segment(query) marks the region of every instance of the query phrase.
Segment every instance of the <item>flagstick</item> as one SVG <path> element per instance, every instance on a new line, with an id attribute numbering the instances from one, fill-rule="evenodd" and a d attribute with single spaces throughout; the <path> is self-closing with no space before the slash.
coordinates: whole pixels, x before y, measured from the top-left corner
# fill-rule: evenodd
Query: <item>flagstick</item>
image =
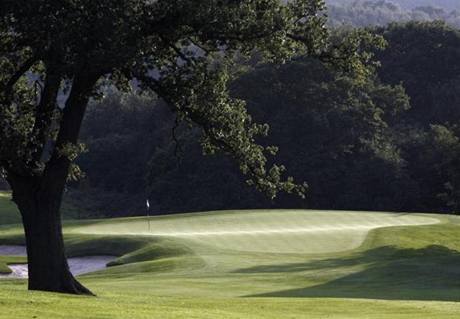
<path id="1" fill-rule="evenodd" d="M 146 204 L 147 210 L 148 226 L 148 231 L 150 234 L 151 229 L 150 222 L 150 204 L 148 199 L 147 198 Z"/>
<path id="2" fill-rule="evenodd" d="M 148 211 L 148 231 L 150 234 L 151 230 L 150 221 L 150 217 L 149 210 Z"/>

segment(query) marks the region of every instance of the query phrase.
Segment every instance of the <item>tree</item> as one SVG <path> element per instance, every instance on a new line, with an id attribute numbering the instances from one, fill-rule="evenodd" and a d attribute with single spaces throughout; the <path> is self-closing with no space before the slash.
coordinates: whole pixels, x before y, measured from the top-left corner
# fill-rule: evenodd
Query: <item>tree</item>
<path id="1" fill-rule="evenodd" d="M 200 132 L 181 125 L 174 130 L 179 146 L 173 141 L 171 132 L 174 127 L 174 118 L 168 114 L 162 115 L 162 105 L 148 106 L 127 96 L 112 94 L 99 103 L 91 105 L 83 125 L 82 139 L 90 150 L 77 159 L 87 177 L 80 183 L 82 187 L 69 193 L 75 199 L 84 193 L 91 198 L 92 187 L 98 188 L 97 195 L 99 199 L 90 204 L 94 211 L 101 211 L 100 207 L 108 206 L 103 213 L 113 217 L 119 209 L 125 215 L 141 211 L 143 202 L 138 196 L 145 196 L 146 190 L 155 214 L 165 214 L 173 212 L 272 207 L 293 208 L 400 210 L 409 197 L 401 192 L 399 174 L 402 162 L 386 123 L 393 121 L 409 106 L 407 97 L 400 86 L 392 87 L 380 83 L 373 73 L 363 82 L 361 78 L 342 74 L 315 59 L 299 57 L 282 65 L 269 64 L 259 65 L 231 83 L 232 95 L 246 101 L 248 110 L 255 121 L 270 124 L 270 135 L 260 141 L 265 144 L 281 146 L 276 158 L 286 165 L 290 173 L 309 184 L 307 200 L 302 200 L 293 195 L 280 195 L 273 201 L 247 186 L 234 163 L 223 156 L 203 157 L 199 142 Z M 150 165 L 149 176 L 144 179 L 148 161 Z M 120 201 L 129 203 L 125 208 Z M 118 196 L 111 196 L 115 190 Z M 118 207 L 112 208 L 114 201 Z M 128 156 L 121 156 L 124 151 Z"/>
<path id="2" fill-rule="evenodd" d="M 441 21 L 436 22 L 412 22 L 404 24 L 394 24 L 387 27 L 376 29 L 380 34 L 384 36 L 388 43 L 387 49 L 378 53 L 378 59 L 382 62 L 382 66 L 379 70 L 379 75 L 383 82 L 403 85 L 411 99 L 411 109 L 405 115 L 406 120 L 412 124 L 420 124 L 428 129 L 431 124 L 442 124 L 446 122 L 460 123 L 460 110 L 458 106 L 460 101 L 460 66 L 458 62 L 460 58 L 460 31 L 448 26 Z"/>
<path id="3" fill-rule="evenodd" d="M 255 141 L 256 136 L 267 134 L 268 126 L 253 123 L 245 108 L 244 102 L 230 97 L 227 90 L 232 62 L 236 56 L 248 57 L 256 51 L 267 60 L 280 62 L 296 54 L 319 55 L 330 61 L 365 69 L 360 62 L 368 57 L 348 50 L 360 43 L 355 39 L 344 49 L 328 46 L 328 34 L 322 14 L 323 0 L 298 0 L 287 3 L 279 0 L 210 0 L 202 1 L 180 0 L 131 0 L 127 1 L 55 0 L 2 0 L 0 15 L 0 116 L 1 128 L 0 161 L 13 192 L 13 199 L 21 213 L 25 232 L 29 267 L 29 289 L 81 294 L 91 294 L 70 273 L 65 256 L 59 209 L 66 181 L 78 175 L 78 168 L 71 164 L 82 148 L 78 143 L 79 132 L 88 101 L 98 96 L 106 82 L 128 91 L 130 80 L 140 89 L 153 91 L 167 103 L 180 119 L 198 125 L 203 132 L 202 145 L 206 153 L 224 152 L 234 159 L 251 184 L 273 198 L 280 190 L 302 194 L 305 186 L 295 184 L 292 178 L 283 178 L 284 167 L 276 164 L 268 166 L 268 156 L 275 153 L 275 148 L 259 146 Z M 341 57 L 340 53 L 347 53 L 351 61 Z"/>
<path id="4" fill-rule="evenodd" d="M 282 195 L 272 201 L 245 185 L 236 166 L 223 156 L 203 158 L 197 130 L 176 130 L 183 156 L 176 157 L 176 146 L 170 137 L 175 118 L 171 116 L 159 116 L 160 105 L 156 109 L 138 104 L 138 108 L 125 97 L 121 98 L 114 95 L 91 107 L 83 138 L 91 150 L 78 159 L 88 176 L 87 184 L 98 188 L 97 199 L 90 203 L 94 211 L 101 211 L 100 207 L 108 207 L 103 213 L 113 217 L 117 212 L 114 203 L 122 214 L 139 212 L 135 205 L 143 205 L 137 195 L 147 189 L 143 179 L 147 166 L 147 157 L 151 164 L 148 193 L 155 213 L 227 209 L 283 207 L 333 209 L 351 209 L 432 212 L 458 212 L 459 192 L 458 147 L 454 147 L 453 136 L 460 137 L 459 130 L 459 44 L 458 31 L 439 22 L 399 24 L 377 29 L 388 41 L 387 50 L 378 52 L 383 64 L 375 71 L 395 86 L 386 85 L 373 74 L 362 84 L 354 76 L 338 74 L 315 59 L 303 59 L 299 57 L 282 65 L 272 64 L 258 65 L 232 82 L 232 94 L 248 102 L 248 110 L 256 122 L 264 122 L 270 124 L 270 135 L 261 142 L 281 146 L 276 158 L 287 166 L 290 173 L 309 184 L 307 200 L 301 201 L 294 196 Z M 82 187 L 81 191 L 70 193 L 77 199 L 82 196 L 96 197 Z M 130 153 L 129 165 L 118 159 L 123 149 Z M 143 116 L 148 126 L 134 119 Z M 138 170 L 125 170 L 122 166 L 135 166 Z M 404 87 L 410 92 L 411 108 Z M 118 118 L 107 125 L 107 118 Z M 155 121 L 146 119 L 155 114 Z M 121 197 L 126 206 L 120 205 Z"/>
<path id="5" fill-rule="evenodd" d="M 460 123 L 460 50 L 460 32 L 442 22 L 412 22 L 405 24 L 395 24 L 377 30 L 388 42 L 387 50 L 377 53 L 382 65 L 378 72 L 383 81 L 394 84 L 401 83 L 410 97 L 411 109 L 392 125 L 397 137 L 398 145 L 407 164 L 407 173 L 417 186 L 417 199 L 412 206 L 412 210 L 444 212 L 458 212 L 458 205 L 460 201 L 458 168 L 460 156 L 458 142 L 460 136 L 458 128 Z"/>
<path id="6" fill-rule="evenodd" d="M 285 146 L 279 151 L 278 157 L 296 177 L 309 181 L 309 189 L 307 201 L 309 207 L 329 209 L 396 209 L 399 203 L 396 189 L 387 185 L 396 183 L 396 175 L 402 160 L 388 129 L 388 123 L 409 107 L 408 98 L 400 86 L 383 85 L 373 73 L 364 79 L 351 75 L 345 76 L 326 67 L 316 59 L 299 59 L 282 66 L 261 68 L 241 78 L 237 88 L 240 97 L 248 101 L 248 107 L 255 119 L 269 123 L 271 129 L 270 143 Z M 277 205 L 284 207 L 289 203 L 286 198 Z M 296 203 L 305 207 L 305 203 Z"/>
<path id="7" fill-rule="evenodd" d="M 84 173 L 84 177 L 77 181 L 69 183 L 64 201 L 70 201 L 86 214 L 80 217 L 93 217 L 100 216 L 113 217 L 137 214 L 145 209 L 146 191 L 146 176 L 148 172 L 148 165 L 155 150 L 173 141 L 173 128 L 176 136 L 175 121 L 174 115 L 166 105 L 154 97 L 130 93 L 112 92 L 107 93 L 103 99 L 92 102 L 88 106 L 81 130 L 80 138 L 87 148 L 87 152 L 79 156 L 76 161 Z M 157 210 L 151 199 L 151 210 Z M 191 156 L 187 150 L 187 157 Z"/>

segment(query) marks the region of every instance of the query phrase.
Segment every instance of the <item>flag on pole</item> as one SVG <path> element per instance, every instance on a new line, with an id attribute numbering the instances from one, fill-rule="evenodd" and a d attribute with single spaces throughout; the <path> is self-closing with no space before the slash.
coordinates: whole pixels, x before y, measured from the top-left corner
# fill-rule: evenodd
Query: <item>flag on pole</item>
<path id="1" fill-rule="evenodd" d="M 150 211 L 149 213 L 150 205 L 148 198 L 146 201 L 147 212 L 148 222 L 148 230 L 150 233 Z"/>

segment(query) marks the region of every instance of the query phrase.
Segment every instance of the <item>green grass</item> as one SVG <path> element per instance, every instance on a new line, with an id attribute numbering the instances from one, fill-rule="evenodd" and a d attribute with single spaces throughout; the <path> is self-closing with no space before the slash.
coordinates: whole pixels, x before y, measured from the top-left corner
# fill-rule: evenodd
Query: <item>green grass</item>
<path id="1" fill-rule="evenodd" d="M 128 218 L 112 220 L 67 221 L 65 230 L 68 256 L 107 254 L 119 256 L 107 270 L 82 276 L 80 280 L 97 294 L 96 298 L 72 296 L 26 291 L 26 282 L 19 280 L 2 281 L 0 287 L 0 318 L 114 318 L 459 318 L 460 312 L 460 217 L 439 215 L 356 212 L 282 210 L 262 211 L 234 211 L 152 217 L 150 233 L 146 218 Z M 0 229 L 0 244 L 22 243 L 21 228 L 9 225 Z M 11 260 L 3 259 L 3 265 Z"/>
<path id="2" fill-rule="evenodd" d="M 6 265 L 10 264 L 18 264 L 27 262 L 25 257 L 7 256 L 0 256 L 0 274 L 7 274 L 11 273 L 11 269 Z"/>
<path id="3" fill-rule="evenodd" d="M 0 225 L 16 224 L 21 222 L 21 218 L 19 213 L 15 205 L 11 200 L 11 196 L 9 192 L 1 191 L 0 192 Z"/>
<path id="4" fill-rule="evenodd" d="M 20 214 L 15 205 L 11 200 L 11 193 L 7 191 L 0 191 L 0 225 L 6 225 L 17 224 L 21 223 L 21 218 Z M 65 200 L 62 208 L 64 219 L 73 219 L 82 214 L 78 208 L 69 201 Z"/>
<path id="5" fill-rule="evenodd" d="M 381 213 L 359 212 L 319 211 L 292 210 L 257 210 L 253 211 L 232 211 L 162 216 L 156 217 L 149 233 L 146 218 L 136 218 L 118 219 L 110 221 L 97 222 L 74 228 L 74 232 L 85 234 L 115 234 L 136 235 L 177 238 L 190 242 L 208 245 L 212 242 L 213 248 L 246 252 L 253 252 L 305 254 L 338 252 L 353 249 L 361 245 L 370 230 L 378 227 L 435 223 L 439 221 L 430 217 L 417 215 Z"/>

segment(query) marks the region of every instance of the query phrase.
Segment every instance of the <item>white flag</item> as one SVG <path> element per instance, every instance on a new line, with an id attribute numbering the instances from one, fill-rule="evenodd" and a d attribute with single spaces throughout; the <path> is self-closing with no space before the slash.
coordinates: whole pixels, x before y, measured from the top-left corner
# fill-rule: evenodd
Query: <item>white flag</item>
<path id="1" fill-rule="evenodd" d="M 148 210 L 150 208 L 150 204 L 148 198 L 146 201 L 146 206 Z"/>

